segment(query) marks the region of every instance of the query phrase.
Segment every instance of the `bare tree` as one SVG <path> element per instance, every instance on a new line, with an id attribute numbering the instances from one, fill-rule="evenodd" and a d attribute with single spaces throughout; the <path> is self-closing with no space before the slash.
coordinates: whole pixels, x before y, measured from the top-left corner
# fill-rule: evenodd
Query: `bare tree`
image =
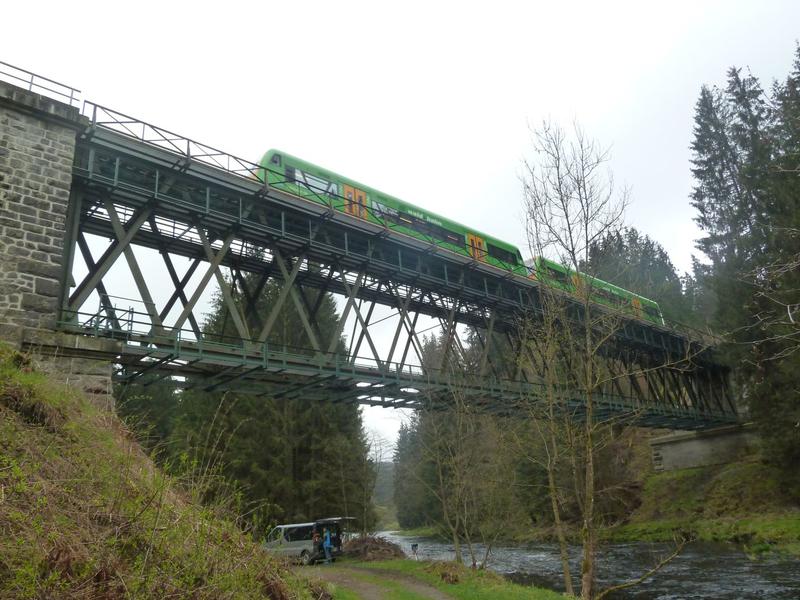
<path id="1" fill-rule="evenodd" d="M 566 265 L 576 274 L 587 264 L 591 246 L 609 232 L 621 227 L 628 198 L 627 191 L 615 192 L 612 175 L 607 169 L 608 151 L 600 148 L 578 126 L 574 127 L 572 140 L 558 127 L 545 122 L 542 127 L 534 132 L 534 146 L 539 160 L 525 164 L 524 188 L 529 242 L 535 255 L 551 257 Z M 583 547 L 581 570 L 581 595 L 588 600 L 594 596 L 597 536 L 595 506 L 595 425 L 594 407 L 599 375 L 597 350 L 615 326 L 611 313 L 594 309 L 591 280 L 573 277 L 576 300 L 580 305 L 582 320 L 579 335 L 571 338 L 569 362 L 573 364 L 569 376 L 584 402 L 582 441 L 583 475 L 575 480 L 583 484 L 578 496 L 582 514 L 581 536 Z"/>
<path id="2" fill-rule="evenodd" d="M 441 524 L 448 532 L 453 542 L 456 562 L 463 562 L 462 545 L 464 538 L 464 532 L 468 530 L 473 517 L 469 500 L 470 488 L 474 475 L 471 440 L 476 436 L 477 423 L 460 394 L 455 394 L 453 405 L 447 411 L 433 407 L 420 416 L 420 434 L 418 438 L 421 445 L 422 460 L 432 466 L 434 477 L 430 478 L 419 472 L 415 475 L 436 499 L 441 511 Z M 471 542 L 467 538 L 467 547 L 471 554 Z"/>
<path id="3" fill-rule="evenodd" d="M 560 547 L 566 590 L 572 594 L 572 582 L 560 508 L 565 490 L 556 482 L 559 468 L 570 469 L 574 498 L 581 517 L 582 558 L 580 571 L 581 597 L 588 600 L 596 597 L 596 554 L 601 516 L 598 510 L 598 499 L 613 490 L 604 489 L 598 480 L 598 455 L 614 438 L 613 424 L 623 424 L 636 417 L 634 409 L 615 423 L 596 415 L 597 404 L 611 384 L 619 385 L 619 379 L 640 376 L 645 372 L 640 368 L 617 364 L 613 354 L 608 351 L 621 327 L 630 316 L 623 307 L 598 303 L 597 281 L 587 271 L 592 247 L 605 236 L 620 231 L 629 197 L 627 189 L 616 191 L 612 175 L 607 167 L 608 151 L 601 148 L 576 125 L 569 136 L 563 129 L 546 122 L 533 135 L 536 160 L 525 164 L 523 180 L 529 244 L 533 255 L 554 260 L 566 266 L 571 276 L 567 291 L 543 281 L 539 288 L 541 313 L 522 323 L 519 359 L 531 372 L 529 379 L 540 382 L 541 392 L 526 403 L 533 424 L 542 442 L 545 459 L 538 459 L 547 471 L 552 510 Z M 691 357 L 686 356 L 670 364 L 686 363 Z M 650 571 L 645 578 L 661 568 L 663 564 Z"/>
<path id="4" fill-rule="evenodd" d="M 574 595 L 567 539 L 561 511 L 564 494 L 558 482 L 558 472 L 562 466 L 563 439 L 574 439 L 574 433 L 570 431 L 574 424 L 568 411 L 564 410 L 565 400 L 561 383 L 563 376 L 559 373 L 560 351 L 565 345 L 564 336 L 570 335 L 557 317 L 564 312 L 552 304 L 563 302 L 563 298 L 553 294 L 542 294 L 543 311 L 539 320 L 526 319 L 520 324 L 521 368 L 535 371 L 538 375 L 529 375 L 529 379 L 538 380 L 540 384 L 539 393 L 522 397 L 521 407 L 527 417 L 526 421 L 532 425 L 540 444 L 532 446 L 528 437 L 517 432 L 517 450 L 522 459 L 544 469 L 547 475 L 547 487 L 556 535 L 558 540 L 565 590 L 568 595 Z"/>
<path id="5" fill-rule="evenodd" d="M 487 566 L 495 542 L 507 535 L 520 520 L 521 511 L 516 499 L 515 471 L 511 462 L 512 454 L 504 450 L 509 443 L 506 423 L 469 400 L 465 390 L 469 387 L 465 374 L 454 372 L 451 376 L 446 399 L 419 413 L 416 439 L 419 445 L 419 464 L 405 475 L 413 477 L 435 499 L 438 512 L 438 525 L 447 532 L 453 543 L 456 561 L 461 562 L 467 557 L 474 568 Z M 484 547 L 481 555 L 478 550 L 478 543 Z"/>
<path id="6" fill-rule="evenodd" d="M 528 238 L 531 249 L 539 255 L 553 256 L 577 272 L 588 260 L 591 246 L 609 232 L 621 229 L 625 210 L 629 202 L 628 190 L 616 193 L 612 174 L 607 167 L 609 152 L 590 140 L 579 126 L 574 126 L 573 139 L 569 139 L 564 130 L 550 123 L 544 123 L 540 129 L 534 131 L 534 147 L 539 159 L 535 162 L 526 161 L 523 180 Z"/>

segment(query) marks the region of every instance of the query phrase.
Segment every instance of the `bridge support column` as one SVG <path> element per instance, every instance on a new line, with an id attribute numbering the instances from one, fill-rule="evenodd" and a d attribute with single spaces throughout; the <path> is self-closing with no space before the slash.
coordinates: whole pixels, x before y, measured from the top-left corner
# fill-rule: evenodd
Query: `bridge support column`
<path id="1" fill-rule="evenodd" d="M 113 351 L 108 342 L 55 333 L 63 289 L 68 289 L 67 221 L 76 136 L 86 126 L 77 108 L 0 81 L 0 340 L 34 353 L 41 366 L 51 377 L 85 393 L 94 404 L 107 409 L 113 408 L 111 389 L 111 363 L 107 358 Z M 90 356 L 96 351 L 97 358 L 72 358 L 78 349 Z M 88 348 L 86 344 L 94 344 L 99 348 Z"/>
<path id="2" fill-rule="evenodd" d="M 78 109 L 0 81 L 0 340 L 20 340 L 22 328 L 53 330 L 56 324 L 64 273 L 63 265 L 66 222 L 72 177 L 76 135 L 83 127 Z"/>
<path id="3" fill-rule="evenodd" d="M 658 471 L 669 471 L 681 469 L 730 463 L 757 450 L 757 437 L 750 424 L 721 427 L 709 430 L 692 432 L 680 432 L 650 439 L 654 469 Z"/>

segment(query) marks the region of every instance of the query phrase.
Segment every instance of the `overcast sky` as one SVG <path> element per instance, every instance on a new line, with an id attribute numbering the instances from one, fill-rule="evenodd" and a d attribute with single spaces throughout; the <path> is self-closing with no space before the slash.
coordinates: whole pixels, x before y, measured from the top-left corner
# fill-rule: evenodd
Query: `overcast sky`
<path id="1" fill-rule="evenodd" d="M 665 246 L 678 270 L 689 270 L 697 232 L 688 198 L 692 186 L 689 166 L 693 111 L 702 84 L 722 84 L 730 66 L 748 67 L 766 84 L 789 73 L 800 28 L 800 1 L 590 2 L 429 2 L 167 2 L 13 2 L 4 7 L 0 59 L 83 90 L 83 97 L 256 162 L 267 148 L 278 148 L 525 248 L 519 173 L 530 146 L 529 128 L 548 118 L 566 125 L 578 120 L 590 136 L 612 149 L 615 180 L 630 187 L 633 201 L 627 221 Z M 399 423 L 396 411 L 366 411 L 367 424 L 392 439 Z"/>

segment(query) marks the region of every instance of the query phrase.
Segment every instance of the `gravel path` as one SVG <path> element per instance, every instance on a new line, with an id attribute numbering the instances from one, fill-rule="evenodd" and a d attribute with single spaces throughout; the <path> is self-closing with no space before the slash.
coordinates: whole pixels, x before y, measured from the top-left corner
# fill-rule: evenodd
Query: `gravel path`
<path id="1" fill-rule="evenodd" d="M 386 597 L 387 589 L 383 587 L 364 580 L 358 575 L 362 574 L 376 576 L 381 579 L 395 582 L 403 589 L 414 593 L 422 599 L 429 600 L 452 600 L 452 597 L 431 586 L 408 575 L 390 570 L 361 568 L 356 567 L 339 566 L 335 565 L 323 565 L 315 567 L 313 574 L 321 579 L 341 586 L 356 593 L 363 600 L 382 600 Z"/>

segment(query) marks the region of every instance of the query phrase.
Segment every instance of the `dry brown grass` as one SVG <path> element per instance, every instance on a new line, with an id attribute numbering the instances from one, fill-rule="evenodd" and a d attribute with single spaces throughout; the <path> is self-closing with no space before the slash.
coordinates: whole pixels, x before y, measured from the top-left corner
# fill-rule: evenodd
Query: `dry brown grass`
<path id="1" fill-rule="evenodd" d="M 98 599 L 109 598 L 269 598 L 275 600 L 322 597 L 290 570 L 273 560 L 226 519 L 220 519 L 223 508 L 200 505 L 176 480 L 163 474 L 141 448 L 130 430 L 112 413 L 98 409 L 65 388 L 47 380 L 30 358 L 0 346 L 0 598 Z"/>
<path id="2" fill-rule="evenodd" d="M 349 540 L 343 547 L 343 552 L 345 556 L 352 557 L 362 561 L 386 560 L 396 558 L 405 558 L 406 556 L 399 545 L 393 543 L 381 537 L 365 536 L 367 537 L 360 537 Z"/>

